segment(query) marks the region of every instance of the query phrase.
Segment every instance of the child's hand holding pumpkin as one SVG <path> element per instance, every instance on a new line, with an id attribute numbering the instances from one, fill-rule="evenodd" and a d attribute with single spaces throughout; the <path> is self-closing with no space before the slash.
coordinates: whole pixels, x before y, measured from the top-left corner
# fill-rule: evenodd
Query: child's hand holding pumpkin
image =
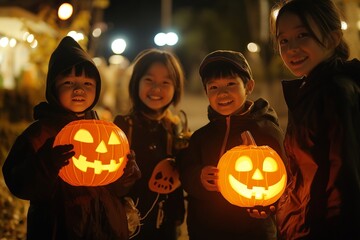
<path id="1" fill-rule="evenodd" d="M 55 171 L 57 174 L 61 168 L 69 164 L 69 159 L 70 159 L 75 155 L 75 151 L 72 151 L 74 146 L 72 144 L 60 145 L 53 147 L 53 145 L 55 138 L 49 138 L 38 151 L 38 155 L 43 164 L 46 166 L 47 170 L 51 171 Z"/>
<path id="2" fill-rule="evenodd" d="M 136 162 L 136 156 L 134 151 L 130 149 L 130 153 L 126 155 L 128 160 L 126 167 L 124 169 L 124 173 L 121 178 L 122 178 L 122 182 L 124 186 L 124 187 L 128 187 L 132 186 L 135 182 L 135 181 L 141 177 L 141 172 Z"/>
<path id="3" fill-rule="evenodd" d="M 248 208 L 247 211 L 251 217 L 260 219 L 264 219 L 268 217 L 275 212 L 276 209 L 275 206 L 271 205 L 272 206 L 256 206 L 252 208 Z"/>
<path id="4" fill-rule="evenodd" d="M 211 191 L 219 191 L 218 184 L 217 186 L 218 175 L 219 169 L 213 166 L 206 166 L 203 168 L 202 169 L 200 177 L 201 182 L 206 190 Z"/>

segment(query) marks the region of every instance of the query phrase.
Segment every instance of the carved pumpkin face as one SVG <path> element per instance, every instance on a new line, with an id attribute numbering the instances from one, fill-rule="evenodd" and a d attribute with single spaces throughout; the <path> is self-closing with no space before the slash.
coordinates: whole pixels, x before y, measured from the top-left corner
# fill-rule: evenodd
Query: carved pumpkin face
<path id="1" fill-rule="evenodd" d="M 267 206 L 272 204 L 278 200 L 284 191 L 286 185 L 287 177 L 285 167 L 283 162 L 279 155 L 271 148 L 267 146 L 260 146 L 252 145 L 248 146 L 242 145 L 233 148 L 226 152 L 221 158 L 218 164 L 219 174 L 219 178 L 218 185 L 221 193 L 230 203 L 242 207 Z"/>
<path id="2" fill-rule="evenodd" d="M 148 183 L 149 187 L 150 190 L 161 194 L 167 194 L 172 192 L 181 185 L 180 182 L 179 178 L 179 174 L 175 166 L 175 160 L 171 158 L 166 158 L 158 163 L 154 169 L 152 173 L 152 175 Z"/>
<path id="3" fill-rule="evenodd" d="M 81 120 L 74 121 L 65 126 L 58 134 L 55 139 L 54 145 L 73 144 L 74 146 L 75 155 L 70 159 L 69 164 L 60 170 L 59 175 L 65 182 L 75 186 L 97 186 L 106 185 L 117 180 L 122 175 L 127 162 L 127 155 L 129 152 L 129 143 L 123 131 L 111 122 L 99 120 Z"/>

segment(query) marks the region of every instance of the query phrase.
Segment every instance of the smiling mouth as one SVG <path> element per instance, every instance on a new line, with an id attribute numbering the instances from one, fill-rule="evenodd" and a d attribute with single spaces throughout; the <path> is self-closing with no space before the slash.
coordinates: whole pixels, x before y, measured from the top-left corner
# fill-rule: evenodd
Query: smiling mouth
<path id="1" fill-rule="evenodd" d="M 72 98 L 72 101 L 78 102 L 82 102 L 85 101 L 85 98 L 80 96 L 76 96 Z"/>
<path id="2" fill-rule="evenodd" d="M 219 102 L 218 105 L 223 106 L 228 106 L 229 105 L 234 101 L 230 100 L 228 101 Z"/>
<path id="3" fill-rule="evenodd" d="M 295 60 L 290 61 L 291 64 L 294 65 L 299 65 L 305 62 L 308 58 L 309 57 L 301 57 L 303 58 L 299 58 Z"/>
<path id="4" fill-rule="evenodd" d="M 163 99 L 159 96 L 156 96 L 150 95 L 147 97 L 151 100 L 157 100 L 155 101 L 160 100 Z"/>

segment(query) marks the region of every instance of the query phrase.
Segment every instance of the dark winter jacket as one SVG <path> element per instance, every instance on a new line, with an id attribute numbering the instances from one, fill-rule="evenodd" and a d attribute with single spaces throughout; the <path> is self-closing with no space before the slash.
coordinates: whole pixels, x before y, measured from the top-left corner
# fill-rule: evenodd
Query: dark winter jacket
<path id="1" fill-rule="evenodd" d="M 360 111 L 359 106 L 360 62 L 356 60 L 345 62 L 332 59 L 329 61 L 321 64 L 314 69 L 307 78 L 289 81 L 283 81 L 283 89 L 286 102 L 288 106 L 288 125 L 285 140 L 285 147 L 293 177 L 289 176 L 289 185 L 279 202 L 277 214 L 279 229 L 283 239 L 360 239 L 360 136 Z"/>
<path id="2" fill-rule="evenodd" d="M 195 132 L 191 137 L 189 147 L 181 159 L 180 166 L 180 174 L 182 183 L 185 190 L 188 194 L 188 213 L 187 220 L 189 236 L 191 240 L 198 240 L 205 239 L 209 240 L 222 239 L 232 240 L 237 239 L 274 239 L 276 235 L 274 220 L 270 217 L 266 219 L 258 219 L 250 217 L 246 208 L 242 208 L 231 204 L 222 196 L 220 192 L 208 191 L 204 188 L 200 180 L 201 169 L 205 166 L 210 165 L 216 167 L 221 156 L 228 150 L 234 147 L 242 144 L 241 133 L 245 131 L 250 131 L 257 145 L 267 145 L 276 150 L 280 156 L 284 156 L 283 145 L 283 132 L 279 126 L 277 116 L 266 100 L 260 98 L 254 102 L 246 101 L 246 106 L 249 110 L 243 114 L 238 114 L 227 116 L 219 115 L 209 106 L 209 123 Z"/>
<path id="3" fill-rule="evenodd" d="M 72 38 L 66 36 L 52 55 L 49 65 L 49 71 L 47 81 L 46 96 L 47 102 L 42 102 L 34 108 L 34 115 L 35 121 L 17 138 L 8 155 L 3 166 L 3 173 L 5 181 L 10 191 L 16 196 L 22 199 L 30 200 L 27 222 L 27 239 L 57 239 L 61 240 L 72 239 L 128 239 L 128 229 L 125 210 L 121 202 L 121 196 L 127 193 L 128 188 L 123 186 L 123 181 L 134 182 L 139 175 L 139 170 L 132 166 L 127 166 L 127 174 L 111 184 L 99 187 L 92 187 L 72 186 L 62 180 L 58 175 L 59 169 L 54 168 L 50 154 L 53 141 L 56 135 L 67 123 L 79 119 L 74 113 L 67 111 L 60 106 L 55 94 L 55 79 L 57 75 L 79 63 L 86 61 L 92 64 L 96 68 L 91 59 Z M 84 118 L 93 118 L 97 115 L 89 107 Z M 97 80 L 97 94 L 93 107 L 96 103 L 100 92 L 100 76 Z"/>
<path id="4" fill-rule="evenodd" d="M 149 239 L 166 240 L 177 239 L 176 233 L 176 227 L 182 223 L 184 219 L 185 210 L 183 194 L 183 190 L 180 186 L 175 191 L 168 194 L 159 194 L 150 190 L 148 184 L 153 171 L 156 165 L 162 160 L 168 157 L 172 157 L 176 158 L 180 153 L 183 146 L 178 147 L 177 143 L 178 125 L 168 117 L 166 116 L 158 120 L 152 120 L 139 112 L 135 112 L 125 116 L 116 116 L 114 123 L 120 127 L 126 134 L 131 143 L 131 148 L 135 151 L 137 162 L 142 174 L 142 178 L 135 183 L 129 194 L 135 202 L 143 220 L 141 221 L 142 225 L 139 234 L 133 239 Z M 172 183 L 164 176 L 159 176 L 159 181 Z M 162 212 L 164 218 L 162 222 L 157 220 Z M 155 227 L 157 222 L 159 223 L 159 228 Z"/>

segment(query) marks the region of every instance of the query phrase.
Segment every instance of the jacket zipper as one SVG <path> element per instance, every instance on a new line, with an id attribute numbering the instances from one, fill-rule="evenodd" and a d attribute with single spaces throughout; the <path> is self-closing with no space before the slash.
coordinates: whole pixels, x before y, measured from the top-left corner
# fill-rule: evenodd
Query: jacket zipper
<path id="1" fill-rule="evenodd" d="M 219 160 L 225 152 L 225 150 L 227 143 L 228 138 L 230 130 L 230 115 L 226 117 L 226 130 L 222 146 L 219 157 Z"/>

